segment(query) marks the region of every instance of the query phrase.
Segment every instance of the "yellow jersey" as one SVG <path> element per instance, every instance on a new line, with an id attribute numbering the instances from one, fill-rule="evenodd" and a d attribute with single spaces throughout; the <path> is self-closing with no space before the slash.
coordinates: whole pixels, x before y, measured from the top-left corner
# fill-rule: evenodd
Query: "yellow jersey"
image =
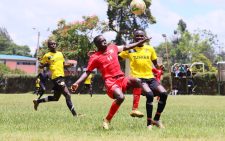
<path id="1" fill-rule="evenodd" d="M 130 64 L 131 74 L 133 77 L 140 78 L 146 78 L 144 79 L 154 78 L 154 75 L 152 71 L 152 60 L 156 60 L 157 59 L 157 55 L 153 47 L 149 45 L 143 45 L 143 47 L 136 47 L 132 49 L 124 51 L 122 51 L 119 55 L 121 58 L 126 59 L 126 58 L 130 60 Z"/>
<path id="2" fill-rule="evenodd" d="M 52 75 L 51 78 L 52 79 L 54 79 L 61 76 L 64 77 L 64 60 L 65 62 L 63 54 L 61 52 L 57 51 L 56 53 L 50 52 L 47 53 L 42 57 L 41 64 L 45 64 L 48 63 L 49 65 L 50 70 Z"/>
<path id="3" fill-rule="evenodd" d="M 84 82 L 84 84 L 91 84 L 91 80 L 93 76 L 91 73 L 86 79 Z"/>

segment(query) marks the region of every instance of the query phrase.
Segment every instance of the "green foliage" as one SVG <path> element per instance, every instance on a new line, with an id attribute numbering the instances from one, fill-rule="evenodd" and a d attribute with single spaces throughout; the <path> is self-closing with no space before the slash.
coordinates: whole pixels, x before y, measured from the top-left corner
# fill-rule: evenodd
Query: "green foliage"
<path id="1" fill-rule="evenodd" d="M 37 112 L 33 110 L 32 100 L 37 98 L 29 92 L 28 94 L 18 95 L 2 94 L 0 98 L 0 126 L 1 124 L 0 136 L 1 140 L 8 141 L 22 140 L 23 141 L 73 141 L 149 141 L 147 140 L 156 141 L 210 141 L 214 140 L 219 141 L 224 141 L 225 135 L 225 114 L 224 110 L 225 104 L 225 97 L 219 96 L 169 96 L 166 107 L 161 117 L 162 122 L 166 125 L 166 129 L 162 130 L 155 127 L 154 126 L 152 131 L 147 130 L 146 125 L 146 118 L 133 118 L 129 116 L 133 98 L 131 95 L 126 95 L 126 99 L 121 106 L 119 110 L 114 117 L 110 125 L 111 129 L 108 131 L 102 130 L 102 120 L 106 115 L 111 105 L 112 101 L 107 95 L 93 95 L 92 99 L 89 95 L 72 95 L 72 100 L 78 113 L 86 114 L 84 115 L 86 116 L 73 118 L 65 103 L 65 100 L 62 96 L 59 101 L 54 103 L 50 102 L 39 105 Z M 139 107 L 139 110 L 145 113 L 145 103 L 146 99 L 142 96 Z M 154 101 L 154 114 L 158 103 Z"/>
<path id="2" fill-rule="evenodd" d="M 146 5 L 146 10 L 145 14 L 139 15 L 140 16 L 136 16 L 130 11 L 130 7 L 129 6 L 131 2 L 131 0 L 105 0 L 108 4 L 108 8 L 107 12 L 109 23 L 108 22 L 109 30 L 112 31 L 113 31 L 117 33 L 117 35 L 115 41 L 118 44 L 124 44 L 125 40 L 131 40 L 132 38 L 132 32 L 136 29 L 146 29 L 149 25 L 149 23 L 152 24 L 156 23 L 156 21 L 154 17 L 152 15 L 150 9 L 151 4 L 151 0 L 144 0 L 144 1 Z"/>
<path id="3" fill-rule="evenodd" d="M 12 41 L 10 36 L 5 28 L 0 28 L 0 54 L 18 55 L 27 56 L 31 56 L 30 52 L 30 48 L 27 46 L 26 45 L 24 46 L 17 45 Z"/>
<path id="4" fill-rule="evenodd" d="M 98 20 L 100 19 L 96 16 L 83 16 L 83 20 L 81 21 L 77 21 L 70 23 L 66 23 L 66 21 L 61 19 L 58 23 L 58 27 L 52 32 L 52 36 L 49 38 L 56 40 L 58 48 L 58 50 L 63 52 L 63 53 L 67 59 L 74 59 L 78 61 L 78 67 L 83 68 L 83 67 L 87 62 L 88 58 L 87 53 L 91 50 L 95 50 L 95 48 L 92 42 L 93 37 L 92 36 L 94 31 L 97 32 L 103 32 L 105 27 L 105 23 Z M 43 54 L 47 52 L 47 46 L 45 41 L 39 51 L 38 54 L 39 57 L 43 56 Z"/>
<path id="5" fill-rule="evenodd" d="M 178 42 L 175 43 L 168 41 L 168 43 L 163 43 L 159 45 L 156 49 L 156 52 L 166 60 L 165 51 L 165 47 L 167 46 L 169 50 L 169 53 L 171 64 L 179 63 L 182 64 L 191 64 L 194 62 L 201 62 L 205 63 L 206 69 L 208 71 L 215 71 L 215 67 L 212 67 L 217 58 L 217 60 L 222 59 L 217 57 L 216 56 L 215 51 L 216 45 L 218 41 L 217 36 L 212 33 L 211 31 L 203 30 L 198 30 L 194 33 L 189 32 L 186 28 L 187 27 L 186 23 L 182 20 L 179 20 L 177 29 L 180 36 L 179 37 Z"/>

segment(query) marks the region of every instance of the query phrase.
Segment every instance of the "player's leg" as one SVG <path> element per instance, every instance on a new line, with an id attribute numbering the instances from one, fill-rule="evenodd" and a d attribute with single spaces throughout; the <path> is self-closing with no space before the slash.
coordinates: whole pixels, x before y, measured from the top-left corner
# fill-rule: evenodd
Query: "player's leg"
<path id="1" fill-rule="evenodd" d="M 160 98 L 158 102 L 158 105 L 156 113 L 154 117 L 154 119 L 153 124 L 160 128 L 164 128 L 163 124 L 160 122 L 161 113 L 162 113 L 166 105 L 166 101 L 167 101 L 168 94 L 164 87 L 160 84 L 158 85 L 157 83 L 154 90 L 155 93 L 155 90 L 157 94 L 158 93 Z"/>
<path id="2" fill-rule="evenodd" d="M 68 107 L 71 112 L 73 116 L 77 116 L 77 114 L 74 106 L 71 100 L 71 95 L 68 89 L 68 87 L 67 87 L 63 78 L 60 79 L 60 85 L 59 83 L 61 90 L 61 91 L 63 94 L 66 100 L 67 107 Z"/>
<path id="3" fill-rule="evenodd" d="M 89 86 L 89 93 L 92 98 L 93 92 L 93 88 L 91 83 Z"/>
<path id="4" fill-rule="evenodd" d="M 147 126 L 150 130 L 152 127 L 152 118 L 153 102 L 154 97 L 153 93 L 146 82 L 142 80 L 142 82 L 140 79 L 134 78 L 130 78 L 128 82 L 129 85 L 135 87 L 133 88 L 137 87 L 141 87 L 143 91 L 145 96 L 146 96 L 146 104 L 147 120 Z"/>
<path id="5" fill-rule="evenodd" d="M 59 85 L 56 80 L 53 80 L 54 88 L 54 95 L 52 96 L 47 96 L 47 97 L 35 100 L 33 100 L 34 106 L 34 108 L 36 111 L 40 103 L 49 102 L 54 101 L 58 101 L 61 95 L 61 90 Z"/>
<path id="6" fill-rule="evenodd" d="M 140 118 L 144 116 L 144 114 L 139 111 L 138 110 L 139 103 L 142 90 L 141 88 L 133 88 L 133 104 L 132 111 L 130 115 L 133 117 L 140 117 Z"/>
<path id="7" fill-rule="evenodd" d="M 54 91 L 54 96 L 47 96 L 47 97 L 35 100 L 33 100 L 34 106 L 34 108 L 36 111 L 40 103 L 49 102 L 54 101 L 58 101 L 61 95 L 61 92 L 57 91 Z"/>
<path id="8" fill-rule="evenodd" d="M 112 92 L 113 92 L 113 97 L 115 100 L 113 101 L 109 111 L 106 117 L 103 122 L 103 128 L 105 129 L 109 129 L 109 124 L 113 117 L 116 113 L 118 110 L 120 106 L 123 102 L 125 98 L 123 92 L 122 93 L 121 88 L 117 87 L 115 88 L 114 88 Z"/>
<path id="9" fill-rule="evenodd" d="M 39 97 L 37 98 L 40 99 L 42 97 L 46 90 L 45 85 L 42 83 L 40 83 Z"/>
<path id="10" fill-rule="evenodd" d="M 146 98 L 146 105 L 147 121 L 147 125 L 148 129 L 152 129 L 152 119 L 153 105 L 154 95 L 152 91 L 149 87 L 147 83 L 145 82 L 142 83 L 143 87 L 143 91 L 145 92 Z"/>

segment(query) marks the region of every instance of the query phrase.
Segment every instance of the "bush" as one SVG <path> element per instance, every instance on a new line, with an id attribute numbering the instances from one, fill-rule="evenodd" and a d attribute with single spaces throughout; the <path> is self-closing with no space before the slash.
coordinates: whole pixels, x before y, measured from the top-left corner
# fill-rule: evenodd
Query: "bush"
<path id="1" fill-rule="evenodd" d="M 194 83 L 195 87 L 196 85 L 195 93 L 200 94 L 212 95 L 216 95 L 218 92 L 218 84 L 216 76 L 216 73 L 198 73 L 192 78 L 174 78 L 173 76 L 172 81 L 173 87 L 175 86 L 179 86 L 179 92 L 182 94 L 187 94 L 187 83 L 188 79 L 193 79 Z M 36 76 L 34 75 L 15 75 L 9 74 L 7 75 L 0 75 L 0 92 L 3 93 L 24 93 L 33 91 L 35 88 L 35 82 Z M 93 81 L 93 89 L 94 93 L 102 94 L 106 93 L 104 89 L 104 82 L 101 76 L 101 75 L 98 74 L 94 76 Z M 170 85 L 169 74 L 165 73 L 163 77 L 162 84 L 167 90 L 169 90 L 171 86 Z M 78 78 L 78 76 L 66 76 L 65 78 L 67 86 L 70 87 Z M 52 88 L 52 82 L 48 81 L 46 86 L 47 90 L 46 93 L 50 93 L 50 92 Z M 222 95 L 225 95 L 225 82 L 219 84 L 222 86 L 220 87 L 220 91 Z M 78 89 L 77 94 L 83 88 L 83 84 L 81 84 Z M 131 93 L 133 92 L 129 90 L 127 93 Z"/>

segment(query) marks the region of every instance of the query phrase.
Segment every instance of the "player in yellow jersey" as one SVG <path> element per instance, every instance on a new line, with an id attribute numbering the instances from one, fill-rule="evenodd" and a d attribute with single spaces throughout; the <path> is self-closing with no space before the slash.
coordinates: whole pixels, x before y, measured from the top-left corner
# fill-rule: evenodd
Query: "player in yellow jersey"
<path id="1" fill-rule="evenodd" d="M 40 68 L 49 67 L 49 68 L 51 72 L 51 78 L 54 85 L 54 94 L 53 96 L 49 96 L 41 99 L 35 100 L 33 100 L 34 105 L 34 109 L 37 110 L 39 104 L 45 102 L 58 101 L 62 93 L 65 96 L 66 102 L 69 109 L 72 113 L 73 116 L 77 116 L 77 114 L 71 100 L 71 95 L 65 83 L 64 76 L 64 67 L 69 67 L 72 65 L 70 64 L 66 64 L 62 52 L 56 51 L 56 42 L 52 40 L 48 40 L 47 45 L 48 43 L 48 46 L 49 52 L 45 54 L 41 60 L 40 64 Z"/>
<path id="2" fill-rule="evenodd" d="M 147 121 L 147 125 L 148 129 L 152 129 L 152 125 L 155 125 L 160 128 L 164 128 L 163 124 L 160 121 L 160 116 L 164 109 L 166 104 L 168 94 L 167 93 L 164 87 L 156 80 L 152 71 L 153 65 L 157 68 L 159 69 L 162 67 L 157 64 L 157 56 L 155 51 L 153 47 L 149 45 L 145 44 L 141 45 L 127 51 L 122 52 L 118 55 L 122 58 L 126 59 L 126 58 L 130 60 L 130 64 L 131 72 L 132 77 L 140 78 L 142 80 L 142 84 L 144 87 L 145 91 L 147 91 L 147 93 L 145 93 L 147 99 L 146 101 Z M 141 30 L 138 30 L 134 32 L 134 41 L 137 42 L 141 40 L 146 36 L 145 32 Z M 154 96 L 159 95 L 160 99 L 158 103 L 158 106 L 154 119 L 152 119 L 153 102 Z M 137 115 L 134 113 L 138 110 L 134 109 L 133 110 L 131 114 L 132 115 Z M 135 92 L 139 94 L 141 93 L 139 92 Z"/>
<path id="3" fill-rule="evenodd" d="M 92 85 L 93 73 L 89 73 L 91 74 L 86 78 L 84 82 L 85 88 L 87 90 L 89 90 L 89 93 L 92 98 L 93 91 L 92 89 Z"/>
<path id="4" fill-rule="evenodd" d="M 41 78 L 37 77 L 35 83 L 35 89 L 33 93 L 34 94 L 38 95 L 38 93 L 40 89 L 40 79 Z"/>

